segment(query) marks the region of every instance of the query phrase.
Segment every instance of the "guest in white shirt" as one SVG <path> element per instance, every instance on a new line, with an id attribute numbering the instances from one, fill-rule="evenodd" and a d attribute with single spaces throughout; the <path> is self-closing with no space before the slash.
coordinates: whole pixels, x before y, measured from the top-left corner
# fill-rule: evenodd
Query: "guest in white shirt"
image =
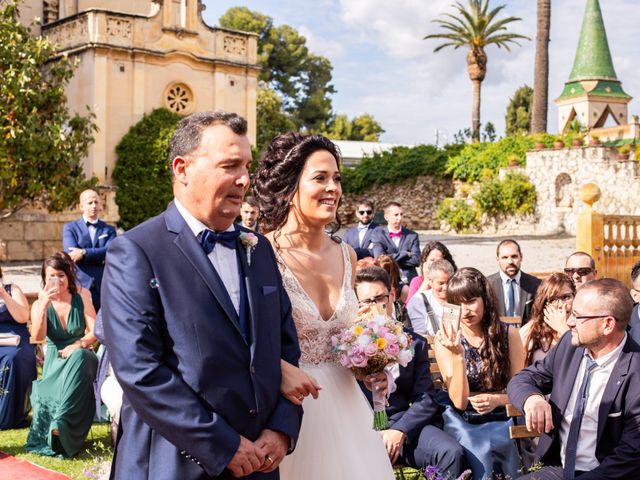
<path id="1" fill-rule="evenodd" d="M 440 329 L 443 311 L 443 307 L 446 302 L 447 283 L 454 273 L 454 267 L 449 261 L 442 259 L 433 262 L 430 266 L 427 273 L 427 277 L 430 284 L 430 289 L 424 290 L 413 296 L 407 305 L 407 310 L 413 329 L 420 334 L 428 336 L 433 336 Z"/>

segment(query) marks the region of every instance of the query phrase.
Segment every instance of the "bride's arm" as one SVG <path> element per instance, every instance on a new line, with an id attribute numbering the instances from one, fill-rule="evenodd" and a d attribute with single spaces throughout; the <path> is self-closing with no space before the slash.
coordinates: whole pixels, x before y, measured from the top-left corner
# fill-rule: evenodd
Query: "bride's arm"
<path id="1" fill-rule="evenodd" d="M 291 402 L 296 405 L 301 405 L 304 398 L 308 395 L 312 395 L 315 400 L 317 398 L 321 387 L 313 377 L 309 375 L 299 368 L 292 365 L 284 360 L 281 360 L 281 366 L 282 376 L 280 390 L 281 394 Z"/>

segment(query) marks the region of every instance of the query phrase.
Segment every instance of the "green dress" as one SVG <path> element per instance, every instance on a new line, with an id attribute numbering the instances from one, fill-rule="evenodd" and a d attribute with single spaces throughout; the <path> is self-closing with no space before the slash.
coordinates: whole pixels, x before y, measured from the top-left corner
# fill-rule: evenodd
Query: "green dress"
<path id="1" fill-rule="evenodd" d="M 47 314 L 47 344 L 42 378 L 33 382 L 31 397 L 33 416 L 25 450 L 44 455 L 61 455 L 73 457 L 80 451 L 91 426 L 95 412 L 95 399 L 92 385 L 96 375 L 98 359 L 92 350 L 84 349 L 77 349 L 66 359 L 59 356 L 59 351 L 83 337 L 85 333 L 84 304 L 80 295 L 75 293 L 72 298 L 66 331 L 62 326 L 53 305 L 48 307 Z M 59 437 L 51 434 L 54 429 L 59 429 Z"/>

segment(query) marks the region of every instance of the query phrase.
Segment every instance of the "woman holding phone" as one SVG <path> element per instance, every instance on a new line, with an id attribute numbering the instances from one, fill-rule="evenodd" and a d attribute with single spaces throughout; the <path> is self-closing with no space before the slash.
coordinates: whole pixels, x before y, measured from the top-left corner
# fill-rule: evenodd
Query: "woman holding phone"
<path id="1" fill-rule="evenodd" d="M 524 355 L 521 340 L 517 331 L 500 322 L 497 310 L 495 297 L 485 277 L 475 268 L 462 268 L 450 278 L 447 289 L 447 302 L 461 307 L 459 316 L 452 313 L 458 310 L 446 307 L 443 317 L 443 328 L 436 333 L 434 350 L 449 397 L 449 403 L 444 414 L 444 430 L 454 437 L 462 445 L 473 472 L 473 480 L 480 480 L 498 475 L 517 477 L 519 458 L 515 443 L 509 439 L 508 428 L 512 421 L 506 416 L 505 405 L 509 402 L 505 390 L 511 377 L 522 368 Z"/>
<path id="2" fill-rule="evenodd" d="M 96 340 L 93 331 L 96 316 L 89 291 L 77 286 L 74 263 L 66 253 L 58 252 L 44 261 L 41 273 L 43 287 L 31 309 L 31 334 L 35 341 L 46 340 L 46 350 L 42 378 L 34 382 L 31 397 L 33 417 L 25 449 L 31 452 L 47 455 L 75 456 L 80 450 L 91 426 L 95 411 L 93 384 L 97 369 L 97 358 L 91 347 Z"/>

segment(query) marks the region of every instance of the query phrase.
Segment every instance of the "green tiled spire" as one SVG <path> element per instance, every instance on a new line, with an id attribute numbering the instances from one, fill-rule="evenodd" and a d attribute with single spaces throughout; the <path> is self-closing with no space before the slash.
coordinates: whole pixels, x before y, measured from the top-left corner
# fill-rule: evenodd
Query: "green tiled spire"
<path id="1" fill-rule="evenodd" d="M 592 80 L 598 79 L 605 80 L 617 80 L 617 79 L 610 52 L 600 6 L 598 0 L 587 0 L 578 47 L 569 81 Z"/>

